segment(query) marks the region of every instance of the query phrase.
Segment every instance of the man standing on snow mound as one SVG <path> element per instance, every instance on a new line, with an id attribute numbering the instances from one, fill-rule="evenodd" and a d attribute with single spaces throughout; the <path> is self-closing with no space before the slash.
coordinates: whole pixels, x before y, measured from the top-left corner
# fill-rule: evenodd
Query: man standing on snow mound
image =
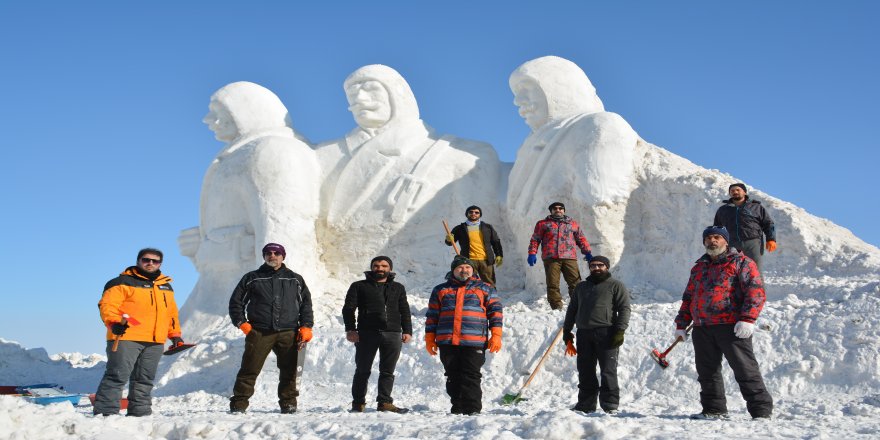
<path id="1" fill-rule="evenodd" d="M 722 206 L 716 211 L 714 219 L 714 226 L 724 226 L 732 235 L 730 244 L 737 249 L 741 250 L 745 255 L 754 260 L 760 271 L 762 263 L 762 257 L 764 249 L 762 235 L 766 237 L 766 250 L 773 252 L 776 248 L 775 226 L 773 221 L 759 201 L 751 200 L 747 194 L 747 189 L 744 183 L 736 183 L 729 186 L 730 199 L 724 201 Z"/>
<path id="2" fill-rule="evenodd" d="M 445 238 L 446 245 L 451 247 L 456 240 L 461 247 L 461 255 L 470 259 L 482 280 L 496 286 L 495 266 L 500 267 L 503 260 L 503 256 L 500 238 L 494 228 L 488 223 L 481 221 L 482 211 L 480 207 L 474 205 L 466 208 L 466 215 L 467 221 L 455 226 Z"/>
<path id="3" fill-rule="evenodd" d="M 408 409 L 396 407 L 391 396 L 394 380 L 394 371 L 401 351 L 402 343 L 408 343 L 412 338 L 411 314 L 405 288 L 402 284 L 394 281 L 393 264 L 390 258 L 385 256 L 376 256 L 370 262 L 371 271 L 365 272 L 366 279 L 352 283 L 347 293 L 342 311 L 346 332 L 346 339 L 355 344 L 356 350 L 355 358 L 356 368 L 352 385 L 352 412 L 363 412 L 366 404 L 366 395 L 371 369 L 377 350 L 380 354 L 377 405 L 378 411 L 404 413 Z"/>
<path id="4" fill-rule="evenodd" d="M 447 276 L 447 281 L 435 287 L 431 293 L 426 314 L 425 333 L 426 350 L 432 357 L 438 353 L 445 370 L 447 392 L 451 400 L 451 414 L 477 415 L 482 410 L 481 368 L 485 361 L 485 350 L 495 353 L 500 351 L 502 344 L 503 309 L 494 287 L 474 277 L 474 265 L 468 258 L 456 256 L 451 265 L 451 271 Z"/>
<path id="5" fill-rule="evenodd" d="M 580 275 L 577 260 L 577 247 L 584 255 L 585 260 L 590 261 L 592 257 L 590 245 L 579 225 L 575 220 L 565 214 L 565 205 L 560 202 L 554 202 L 548 207 L 550 214 L 544 219 L 537 222 L 529 243 L 527 262 L 531 267 L 537 263 L 537 253 L 539 245 L 541 246 L 547 287 L 547 298 L 551 308 L 559 311 L 563 306 L 559 285 L 560 271 L 568 286 L 569 298 L 573 295 L 574 290 L 580 279 Z"/>
<path id="6" fill-rule="evenodd" d="M 579 378 L 578 402 L 573 409 L 587 413 L 596 411 L 597 396 L 602 409 L 607 413 L 617 412 L 620 398 L 620 391 L 617 378 L 617 367 L 619 347 L 624 343 L 624 333 L 628 326 L 631 309 L 630 304 L 630 294 L 622 282 L 612 278 L 608 270 L 610 263 L 609 259 L 603 256 L 596 256 L 589 262 L 590 274 L 586 280 L 578 284 L 567 310 L 563 327 L 566 344 L 566 354 L 570 356 L 577 355 L 577 367 Z M 574 336 L 571 331 L 576 322 L 578 328 L 577 337 L 577 349 L 574 345 Z M 601 372 L 601 387 L 596 375 L 597 361 Z"/>
<path id="7" fill-rule="evenodd" d="M 727 411 L 721 361 L 723 355 L 731 367 L 747 405 L 747 410 L 753 418 L 770 418 L 773 407 L 772 399 L 764 384 L 753 350 L 751 337 L 755 330 L 755 323 L 765 303 L 765 294 L 760 273 L 755 262 L 743 254 L 728 246 L 729 234 L 725 227 L 709 226 L 703 232 L 703 243 L 707 251 L 692 268 L 690 278 L 682 297 L 681 307 L 675 320 L 675 338 L 684 340 L 687 336 L 686 328 L 693 321 L 693 340 L 696 368 L 701 389 L 700 396 L 702 412 L 691 416 L 696 419 L 710 419 L 727 418 Z"/>
<path id="8" fill-rule="evenodd" d="M 166 339 L 170 339 L 174 346 L 182 344 L 180 321 L 170 277 L 161 273 L 160 268 L 164 254 L 159 249 L 145 248 L 138 252 L 136 265 L 127 268 L 122 274 L 105 285 L 103 296 L 98 304 L 101 318 L 107 327 L 107 359 L 106 370 L 96 393 L 93 413 L 108 416 L 119 412 L 123 386 L 129 381 L 127 416 L 145 416 L 151 414 L 151 390 Z M 119 344 L 114 348 L 116 340 Z"/>
<path id="9" fill-rule="evenodd" d="M 296 373 L 299 351 L 312 339 L 313 315 L 311 294 L 302 277 L 285 266 L 283 262 L 287 253 L 281 244 L 269 243 L 261 249 L 265 263 L 258 269 L 244 275 L 234 290 L 229 301 L 229 314 L 233 324 L 247 336 L 240 369 L 237 374 L 229 409 L 233 413 L 244 413 L 249 405 L 249 399 L 253 394 L 256 380 L 270 351 L 275 353 L 279 370 L 278 396 L 281 414 L 295 413 L 299 393 L 296 386 Z"/>

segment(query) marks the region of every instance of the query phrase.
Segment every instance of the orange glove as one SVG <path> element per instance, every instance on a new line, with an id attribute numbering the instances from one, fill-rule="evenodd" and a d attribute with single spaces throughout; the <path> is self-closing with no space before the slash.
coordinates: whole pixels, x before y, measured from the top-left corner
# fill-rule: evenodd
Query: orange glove
<path id="1" fill-rule="evenodd" d="M 302 343 L 306 343 L 312 340 L 313 336 L 312 329 L 307 327 L 300 327 L 298 331 L 298 341 Z"/>
<path id="2" fill-rule="evenodd" d="M 574 344 L 573 340 L 570 340 L 566 341 L 566 348 L 565 352 L 567 356 L 573 356 L 577 355 L 577 351 Z"/>
<path id="3" fill-rule="evenodd" d="M 240 330 L 247 336 L 252 329 L 252 325 L 248 322 L 243 322 L 239 327 Z"/>
<path id="4" fill-rule="evenodd" d="M 502 346 L 502 327 L 493 327 L 490 329 L 492 334 L 488 342 L 487 348 L 491 353 L 495 353 L 499 352 Z"/>
<path id="5" fill-rule="evenodd" d="M 775 241 L 773 240 L 768 240 L 766 243 L 766 249 L 770 252 L 771 252 L 775 251 L 777 246 Z"/>
<path id="6" fill-rule="evenodd" d="M 426 349 L 430 356 L 434 356 L 438 354 L 438 347 L 435 340 L 435 333 L 426 333 L 425 336 Z"/>

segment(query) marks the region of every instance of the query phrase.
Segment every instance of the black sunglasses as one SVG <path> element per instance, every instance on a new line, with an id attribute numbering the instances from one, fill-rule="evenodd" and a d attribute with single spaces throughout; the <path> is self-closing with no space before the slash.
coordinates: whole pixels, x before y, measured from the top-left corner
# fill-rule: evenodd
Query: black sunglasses
<path id="1" fill-rule="evenodd" d="M 145 257 L 141 257 L 143 258 L 140 258 L 141 263 L 145 264 L 149 264 L 150 263 L 158 265 L 162 263 L 162 260 L 158 259 L 154 259 Z"/>

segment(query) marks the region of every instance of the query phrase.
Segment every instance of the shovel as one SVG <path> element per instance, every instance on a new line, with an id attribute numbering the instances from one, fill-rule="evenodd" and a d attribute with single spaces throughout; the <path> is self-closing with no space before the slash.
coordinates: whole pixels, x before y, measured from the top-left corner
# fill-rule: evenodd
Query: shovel
<path id="1" fill-rule="evenodd" d="M 528 400 L 520 396 L 534 378 L 545 360 L 553 348 L 561 337 L 564 329 L 561 327 L 554 338 L 549 345 L 528 379 L 516 394 L 505 394 L 502 398 L 502 404 L 508 405 L 517 403 L 523 400 Z"/>
<path id="2" fill-rule="evenodd" d="M 137 325 L 141 324 L 135 319 L 127 314 L 123 314 L 120 323 L 123 325 L 128 324 L 133 325 Z M 116 352 L 118 347 L 119 342 L 121 335 L 115 335 L 114 342 L 112 348 L 112 352 Z"/>
<path id="3" fill-rule="evenodd" d="M 683 339 L 679 336 L 662 354 L 657 348 L 653 349 L 651 355 L 654 360 L 664 369 L 668 367 L 669 363 L 666 359 L 667 354 Z M 689 334 L 694 324 L 690 324 L 686 329 L 686 334 Z"/>

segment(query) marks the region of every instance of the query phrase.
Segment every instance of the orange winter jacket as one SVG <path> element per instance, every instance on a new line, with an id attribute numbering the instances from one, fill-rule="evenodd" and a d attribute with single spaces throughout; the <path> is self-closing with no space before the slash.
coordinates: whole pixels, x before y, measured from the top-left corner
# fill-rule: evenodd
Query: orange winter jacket
<path id="1" fill-rule="evenodd" d="M 125 334 L 119 339 L 133 341 L 163 343 L 169 338 L 181 335 L 178 312 L 170 277 L 161 274 L 154 282 L 141 275 L 133 266 L 126 269 L 120 276 L 109 281 L 105 286 L 103 295 L 98 304 L 101 318 L 108 329 L 106 335 L 108 340 L 112 340 L 115 336 L 109 329 L 110 323 L 121 322 L 123 313 L 137 320 L 138 325 L 130 325 Z"/>

